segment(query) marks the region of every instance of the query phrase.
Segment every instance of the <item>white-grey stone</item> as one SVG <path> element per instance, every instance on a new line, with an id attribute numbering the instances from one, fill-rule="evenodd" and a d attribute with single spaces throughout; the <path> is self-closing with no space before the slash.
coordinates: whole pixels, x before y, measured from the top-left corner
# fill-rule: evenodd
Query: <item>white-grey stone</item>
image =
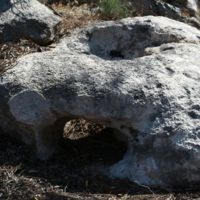
<path id="1" fill-rule="evenodd" d="M 187 3 L 187 7 L 191 10 L 196 14 L 199 12 L 199 8 L 198 3 L 199 5 L 198 0 L 188 0 Z"/>
<path id="2" fill-rule="evenodd" d="M 121 132 L 120 137 L 127 142 L 128 149 L 122 160 L 110 167 L 110 177 L 127 178 L 140 184 L 151 185 L 162 187 L 189 187 L 200 183 L 200 47 L 200 31 L 193 27 L 167 18 L 147 16 L 147 17 L 128 18 L 117 22 L 103 22 L 75 32 L 69 37 L 62 40 L 54 50 L 25 56 L 19 59 L 14 67 L 0 76 L 0 121 L 1 127 L 9 132 L 19 132 L 26 140 L 33 132 L 35 135 L 38 155 L 42 160 L 54 153 L 53 145 L 60 140 L 65 123 L 70 119 L 79 118 L 88 119 L 116 129 L 116 134 Z"/>
<path id="3" fill-rule="evenodd" d="M 36 0 L 1 0 L 0 3 L 0 42 L 14 41 L 23 38 L 31 39 L 38 43 L 42 44 L 46 44 L 52 41 L 54 37 L 54 34 L 56 26 L 61 20 L 59 16 L 55 15 L 50 9 Z"/>
<path id="4" fill-rule="evenodd" d="M 194 26 L 200 28 L 200 5 L 199 0 L 175 0 L 171 1 L 165 0 L 144 0 L 142 1 L 138 0 L 134 0 L 132 1 L 131 1 L 136 13 L 144 16 L 149 15 L 153 15 L 164 16 L 172 19 L 177 20 L 184 22 L 185 22 Z"/>

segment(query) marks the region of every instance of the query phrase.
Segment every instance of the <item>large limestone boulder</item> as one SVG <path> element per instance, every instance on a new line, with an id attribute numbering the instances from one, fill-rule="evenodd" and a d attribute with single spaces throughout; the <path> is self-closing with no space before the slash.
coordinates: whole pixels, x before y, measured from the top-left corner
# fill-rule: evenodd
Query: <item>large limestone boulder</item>
<path id="1" fill-rule="evenodd" d="M 52 41 L 54 37 L 54 34 L 56 26 L 61 20 L 59 16 L 55 15 L 50 9 L 36 0 L 1 0 L 0 3 L 0 42 L 15 41 L 21 38 L 31 39 L 36 42 L 40 44 L 46 44 Z"/>
<path id="2" fill-rule="evenodd" d="M 38 156 L 41 160 L 49 157 L 54 151 L 56 146 L 61 138 L 65 123 L 69 120 L 79 118 L 87 119 L 115 129 L 117 138 L 127 142 L 127 151 L 123 159 L 109 168 L 109 175 L 113 177 L 126 178 L 141 184 L 168 187 L 187 187 L 200 183 L 200 62 L 198 62 L 200 55 L 200 31 L 186 24 L 162 17 L 150 17 L 127 18 L 117 22 L 103 22 L 76 32 L 61 41 L 53 51 L 31 54 L 20 58 L 13 67 L 0 76 L 0 126 L 9 133 L 15 135 L 19 134 L 25 142 L 31 143 L 35 137 Z"/>
<path id="3" fill-rule="evenodd" d="M 145 16 L 148 15 L 153 15 L 164 16 L 170 18 L 188 23 L 199 28 L 200 28 L 200 4 L 198 0 L 147 0 L 142 0 L 144 1 L 136 0 L 131 0 L 133 7 L 137 14 Z"/>

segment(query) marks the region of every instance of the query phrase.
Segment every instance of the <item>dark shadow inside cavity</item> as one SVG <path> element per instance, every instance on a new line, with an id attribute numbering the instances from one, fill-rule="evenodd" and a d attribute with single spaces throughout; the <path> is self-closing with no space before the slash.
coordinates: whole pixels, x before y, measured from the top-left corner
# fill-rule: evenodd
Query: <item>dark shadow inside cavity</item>
<path id="1" fill-rule="evenodd" d="M 111 50 L 109 55 L 110 55 L 111 58 L 120 58 L 124 59 L 125 58 L 122 52 L 120 51 L 115 50 Z"/>
<path id="2" fill-rule="evenodd" d="M 64 128 L 64 139 L 63 144 L 62 142 L 63 147 L 62 151 L 66 153 L 69 159 L 73 159 L 75 166 L 77 162 L 80 167 L 80 163 L 85 166 L 88 165 L 100 163 L 104 165 L 113 164 L 123 159 L 123 157 L 127 150 L 127 147 L 124 141 L 123 142 L 117 139 L 115 135 L 117 130 L 111 128 L 107 128 L 101 125 L 82 119 L 76 119 L 68 122 L 68 126 Z"/>
<path id="3" fill-rule="evenodd" d="M 116 163 L 123 159 L 124 155 L 127 151 L 127 143 L 126 137 L 115 129 L 103 126 L 94 122 L 83 119 L 72 119 L 63 117 L 63 118 L 58 119 L 55 123 L 50 126 L 43 128 L 41 138 L 46 146 L 51 149 L 55 146 L 57 150 L 56 156 L 63 156 L 73 165 L 69 165 L 69 167 L 76 168 L 83 167 L 96 164 L 109 165 Z"/>

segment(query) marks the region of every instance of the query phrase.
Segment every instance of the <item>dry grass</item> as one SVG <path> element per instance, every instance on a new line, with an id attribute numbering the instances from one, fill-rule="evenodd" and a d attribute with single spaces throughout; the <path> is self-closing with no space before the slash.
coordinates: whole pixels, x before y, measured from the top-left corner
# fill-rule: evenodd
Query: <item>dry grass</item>
<path id="1" fill-rule="evenodd" d="M 11 67 L 12 67 L 12 64 L 20 57 L 27 54 L 35 52 L 40 52 L 48 50 L 52 49 L 51 48 L 51 46 L 45 47 L 40 46 L 31 41 L 27 40 L 20 40 L 20 41 L 13 43 L 9 42 L 4 44 L 0 44 L 0 73 L 4 72 L 6 70 Z"/>
<path id="2" fill-rule="evenodd" d="M 58 35 L 59 39 L 60 37 L 68 35 L 71 31 L 77 28 L 81 28 L 94 22 L 99 20 L 100 18 L 100 17 L 96 11 L 95 13 L 95 9 L 92 4 L 88 5 L 89 4 L 81 4 L 80 6 L 76 6 L 57 4 L 58 5 L 54 4 L 51 6 L 54 11 L 61 16 L 62 16 L 63 20 L 58 29 Z M 93 10 L 94 8 L 94 12 Z"/>

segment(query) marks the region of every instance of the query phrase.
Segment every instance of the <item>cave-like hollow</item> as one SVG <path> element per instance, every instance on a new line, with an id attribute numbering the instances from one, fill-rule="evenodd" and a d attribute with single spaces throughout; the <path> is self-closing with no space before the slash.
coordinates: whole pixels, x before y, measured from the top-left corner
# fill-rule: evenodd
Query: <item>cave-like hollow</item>
<path id="1" fill-rule="evenodd" d="M 68 159 L 72 159 L 76 162 L 83 162 L 87 165 L 99 164 L 106 165 L 110 165 L 114 164 L 123 159 L 127 151 L 128 147 L 128 138 L 117 130 L 117 129 L 105 126 L 100 123 L 88 120 L 81 118 L 77 118 L 69 120 L 63 119 L 57 121 L 54 125 L 54 131 L 62 131 L 62 137 L 60 145 L 62 146 L 62 152 L 68 156 Z"/>

